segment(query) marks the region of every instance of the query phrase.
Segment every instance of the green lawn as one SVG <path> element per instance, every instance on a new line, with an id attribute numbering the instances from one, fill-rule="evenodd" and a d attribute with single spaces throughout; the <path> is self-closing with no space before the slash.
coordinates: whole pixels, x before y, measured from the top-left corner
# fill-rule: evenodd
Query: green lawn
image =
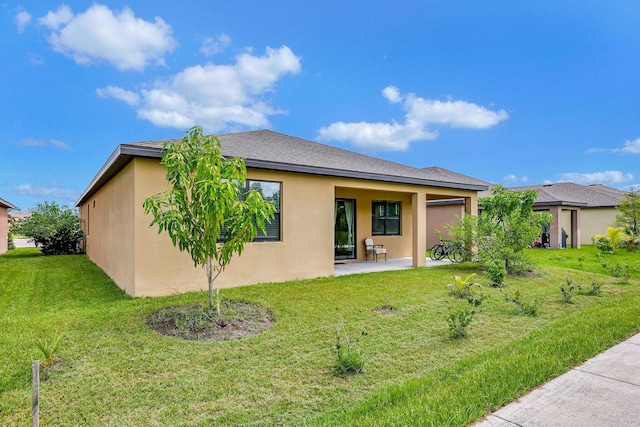
<path id="1" fill-rule="evenodd" d="M 162 298 L 131 299 L 84 256 L 40 256 L 37 249 L 18 249 L 0 257 L 0 425 L 27 425 L 30 421 L 31 397 L 30 379 L 31 361 L 39 357 L 33 340 L 64 333 L 57 363 L 53 368 L 50 379 L 41 383 L 40 408 L 42 425 L 112 425 L 117 426 L 196 425 L 465 425 L 640 330 L 640 255 L 624 252 L 599 258 L 591 247 L 580 250 L 530 250 L 540 264 L 534 277 L 507 278 L 507 293 L 519 291 L 524 299 L 538 301 L 538 317 L 521 316 L 473 265 L 467 264 L 243 287 L 223 291 L 225 298 L 262 304 L 269 308 L 276 321 L 266 333 L 241 341 L 200 343 L 160 336 L 144 325 L 147 316 L 160 307 L 182 305 L 206 300 L 206 294 L 198 293 Z M 470 307 L 466 302 L 450 297 L 444 287 L 456 275 L 467 275 L 475 271 L 487 297 L 479 308 L 464 340 L 448 339 L 447 315 L 451 309 Z M 334 374 L 336 330 L 340 316 L 354 339 L 366 332 L 359 342 L 367 361 L 363 374 L 341 377 Z M 574 295 L 574 304 L 561 304 L 559 287 L 568 279 L 586 289 L 594 281 L 603 284 L 601 296 Z M 610 275 L 603 263 L 629 265 L 630 279 L 626 285 Z M 394 307 L 390 314 L 375 310 L 384 305 Z"/>

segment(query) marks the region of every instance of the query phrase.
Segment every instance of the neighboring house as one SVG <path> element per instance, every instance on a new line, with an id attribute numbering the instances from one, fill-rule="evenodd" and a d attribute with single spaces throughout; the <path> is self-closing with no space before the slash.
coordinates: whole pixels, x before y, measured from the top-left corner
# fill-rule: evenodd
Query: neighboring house
<path id="1" fill-rule="evenodd" d="M 0 198 L 0 254 L 7 252 L 8 248 L 8 216 L 9 218 L 8 209 L 15 209 L 17 207 L 6 201 Z"/>
<path id="2" fill-rule="evenodd" d="M 334 275 L 334 263 L 365 260 L 364 239 L 372 235 L 376 244 L 383 244 L 390 258 L 411 256 L 413 267 L 425 265 L 427 219 L 426 200 L 462 199 L 467 213 L 477 214 L 477 192 L 488 188 L 471 178 L 456 174 L 444 176 L 434 169 L 423 170 L 367 156 L 330 146 L 270 131 L 263 130 L 220 135 L 223 154 L 228 157 L 238 156 L 245 159 L 248 172 L 248 186 L 261 188 L 264 196 L 276 204 L 277 212 L 265 235 L 246 245 L 242 255 L 233 260 L 217 280 L 217 285 L 224 288 L 265 282 L 276 282 Z M 195 268 L 189 256 L 174 248 L 167 233 L 158 234 L 157 226 L 149 227 L 152 217 L 144 214 L 142 203 L 147 197 L 167 189 L 166 170 L 160 163 L 164 141 L 152 141 L 118 146 L 76 203 L 86 232 L 86 251 L 89 257 L 129 294 L 135 296 L 159 296 L 207 288 L 202 268 Z"/>
<path id="3" fill-rule="evenodd" d="M 533 210 L 550 212 L 553 216 L 554 220 L 547 231 L 549 235 L 549 247 L 554 248 L 570 247 L 578 248 L 582 245 L 592 245 L 592 235 L 599 234 L 606 234 L 606 229 L 614 225 L 617 212 L 617 207 L 626 194 L 624 191 L 598 184 L 588 185 L 583 185 L 570 182 L 557 183 L 509 188 L 514 191 L 538 190 L 538 196 Z"/>
<path id="4" fill-rule="evenodd" d="M 606 229 L 614 225 L 617 212 L 617 207 L 626 194 L 624 191 L 598 184 L 586 186 L 569 182 L 517 187 L 508 188 L 513 191 L 537 190 L 538 194 L 534 207 L 534 211 L 543 211 L 550 212 L 555 219 L 544 231 L 540 239 L 541 245 L 552 248 L 560 248 L 570 246 L 578 249 L 581 245 L 592 245 L 592 236 L 596 234 L 606 234 Z M 444 239 L 448 237 L 444 224 L 455 223 L 464 213 L 463 200 L 459 199 L 447 200 L 427 201 L 427 246 L 430 247 L 439 241 L 439 231 Z M 484 197 L 491 196 L 490 190 L 479 192 L 478 197 Z M 481 181 L 476 182 L 490 186 L 491 184 Z"/>

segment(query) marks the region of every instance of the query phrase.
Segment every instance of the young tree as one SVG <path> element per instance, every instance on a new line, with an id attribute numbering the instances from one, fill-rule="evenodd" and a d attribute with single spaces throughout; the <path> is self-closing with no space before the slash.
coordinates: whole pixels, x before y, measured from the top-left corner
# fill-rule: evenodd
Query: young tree
<path id="1" fill-rule="evenodd" d="M 640 244 L 640 187 L 632 187 L 625 197 L 621 201 L 618 207 L 619 214 L 617 214 L 615 226 L 623 228 L 629 240 L 629 248 L 634 252 L 637 245 Z"/>
<path id="2" fill-rule="evenodd" d="M 524 250 L 542 233 L 542 226 L 551 222 L 553 218 L 550 213 L 533 211 L 533 206 L 537 198 L 537 191 L 533 190 L 519 191 L 510 191 L 506 188 L 498 185 L 492 189 L 492 196 L 481 198 L 479 202 L 483 209 L 478 222 L 478 246 L 480 259 L 488 261 L 493 269 L 503 268 L 509 274 L 517 273 L 526 268 L 528 261 L 524 255 Z"/>
<path id="3" fill-rule="evenodd" d="M 537 192 L 533 190 L 518 192 L 511 191 L 501 186 L 495 186 L 492 190 L 492 196 L 481 198 L 479 202 L 483 209 L 479 217 L 465 215 L 457 224 L 447 225 L 450 237 L 476 249 L 478 261 L 486 265 L 490 276 L 494 283 L 501 284 L 507 274 L 513 274 L 522 271 L 530 264 L 523 251 L 541 234 L 543 225 L 550 223 L 553 219 L 551 213 L 533 212 L 533 205 L 537 198 Z"/>
<path id="4" fill-rule="evenodd" d="M 29 237 L 41 250 L 44 255 L 73 254 L 78 253 L 80 249 L 79 245 L 84 235 L 80 228 L 80 220 L 76 210 L 65 206 L 60 206 L 54 202 L 45 202 L 39 203 L 31 211 L 29 216 L 23 220 L 15 224 L 13 232 L 19 234 Z"/>
<path id="5" fill-rule="evenodd" d="M 152 213 L 154 218 L 150 225 L 158 224 L 159 232 L 167 231 L 174 246 L 189 253 L 195 266 L 204 266 L 209 288 L 209 308 L 214 309 L 213 294 L 215 280 L 230 262 L 234 254 L 242 254 L 245 244 L 255 238 L 259 230 L 266 232 L 266 223 L 274 217 L 274 205 L 263 198 L 258 191 L 252 190 L 245 193 L 244 186 L 247 176 L 244 160 L 239 158 L 226 158 L 220 153 L 221 145 L 216 137 L 203 135 L 202 129 L 197 126 L 190 129 L 179 143 L 165 143 L 162 163 L 167 169 L 166 177 L 172 188 L 166 191 L 147 198 L 144 203 L 145 214 Z M 215 307 L 220 314 L 219 297 Z"/>

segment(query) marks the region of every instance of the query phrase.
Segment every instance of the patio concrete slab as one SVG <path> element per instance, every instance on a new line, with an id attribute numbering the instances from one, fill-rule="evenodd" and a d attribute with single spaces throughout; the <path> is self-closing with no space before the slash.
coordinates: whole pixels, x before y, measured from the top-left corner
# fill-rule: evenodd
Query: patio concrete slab
<path id="1" fill-rule="evenodd" d="M 369 261 L 347 262 L 341 263 L 337 262 L 334 266 L 334 276 L 339 276 L 351 274 L 367 273 L 385 271 L 408 269 L 412 268 L 412 257 L 404 257 L 402 258 L 390 258 L 386 261 L 383 259 L 377 261 Z M 452 262 L 448 260 L 433 260 L 427 257 L 426 262 L 427 267 L 450 264 Z"/>
<path id="2" fill-rule="evenodd" d="M 523 427 L 546 426 L 579 427 L 640 426 L 640 334 L 624 342 L 619 344 L 559 377 L 547 383 L 516 401 L 500 409 L 473 426 L 477 427 L 508 427 L 519 426 Z"/>

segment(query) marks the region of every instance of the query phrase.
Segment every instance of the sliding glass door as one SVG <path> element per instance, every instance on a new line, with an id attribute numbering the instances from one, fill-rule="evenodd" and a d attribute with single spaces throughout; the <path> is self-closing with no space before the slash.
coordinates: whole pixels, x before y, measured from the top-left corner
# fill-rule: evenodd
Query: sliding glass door
<path id="1" fill-rule="evenodd" d="M 356 229 L 355 213 L 356 203 L 355 199 L 335 199 L 334 221 L 335 229 L 334 233 L 335 257 L 336 260 L 347 259 L 356 259 L 356 247 L 355 243 Z"/>

